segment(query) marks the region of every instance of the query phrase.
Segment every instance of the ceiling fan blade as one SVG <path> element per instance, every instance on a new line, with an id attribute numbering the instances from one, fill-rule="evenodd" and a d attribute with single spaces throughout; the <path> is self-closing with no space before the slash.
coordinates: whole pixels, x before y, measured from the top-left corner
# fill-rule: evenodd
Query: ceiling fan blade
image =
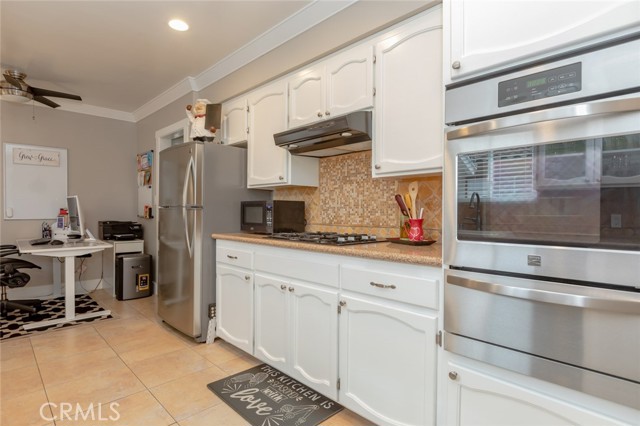
<path id="1" fill-rule="evenodd" d="M 38 88 L 34 87 L 30 87 L 31 91 L 35 97 L 43 96 L 47 96 L 63 98 L 77 100 L 81 101 L 82 99 L 81 97 L 76 95 L 45 89 Z"/>
<path id="2" fill-rule="evenodd" d="M 19 89 L 24 90 L 22 86 L 22 81 L 6 73 L 4 75 L 5 80 L 11 84 Z"/>
<path id="3" fill-rule="evenodd" d="M 56 108 L 60 106 L 60 105 L 48 99 L 41 96 L 34 96 L 34 101 L 36 101 L 44 104 L 53 108 Z"/>

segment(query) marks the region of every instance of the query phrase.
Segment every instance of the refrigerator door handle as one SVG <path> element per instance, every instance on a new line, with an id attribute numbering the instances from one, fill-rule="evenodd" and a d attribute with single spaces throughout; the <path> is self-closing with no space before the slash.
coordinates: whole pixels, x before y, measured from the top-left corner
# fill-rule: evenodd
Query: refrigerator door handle
<path id="1" fill-rule="evenodd" d="M 190 187 L 195 188 L 195 166 L 193 157 L 190 157 L 185 176 L 183 191 L 183 219 L 185 230 L 185 238 L 190 258 L 193 257 L 194 233 L 193 229 L 189 230 L 189 224 L 187 206 L 188 206 L 187 199 Z"/>
<path id="2" fill-rule="evenodd" d="M 190 230 L 189 224 L 188 211 L 191 209 L 183 208 L 183 220 L 184 224 L 185 234 L 186 243 L 190 259 L 193 257 L 194 241 L 193 229 Z"/>
<path id="3" fill-rule="evenodd" d="M 185 173 L 185 177 L 183 186 L 182 201 L 182 206 L 188 206 L 193 203 L 188 203 L 189 188 L 195 188 L 195 166 L 193 157 L 190 157 Z M 192 196 L 192 202 L 193 200 L 193 193 Z"/>

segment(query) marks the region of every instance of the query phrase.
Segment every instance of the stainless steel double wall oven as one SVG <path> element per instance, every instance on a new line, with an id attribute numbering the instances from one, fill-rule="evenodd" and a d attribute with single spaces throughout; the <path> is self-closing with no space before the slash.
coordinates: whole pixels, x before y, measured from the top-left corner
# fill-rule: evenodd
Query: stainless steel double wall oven
<path id="1" fill-rule="evenodd" d="M 448 86 L 446 91 L 445 218 L 444 262 L 445 269 L 445 349 L 475 359 L 640 409 L 640 33 L 552 58 L 547 61 L 493 75 Z"/>

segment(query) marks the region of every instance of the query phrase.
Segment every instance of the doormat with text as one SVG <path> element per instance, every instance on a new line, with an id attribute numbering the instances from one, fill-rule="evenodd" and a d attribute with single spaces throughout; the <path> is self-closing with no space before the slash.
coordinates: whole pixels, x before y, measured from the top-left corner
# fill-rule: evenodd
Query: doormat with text
<path id="1" fill-rule="evenodd" d="M 263 364 L 209 384 L 206 386 L 253 426 L 315 426 L 342 410 L 342 406 L 330 399 L 320 394 L 269 365 Z"/>

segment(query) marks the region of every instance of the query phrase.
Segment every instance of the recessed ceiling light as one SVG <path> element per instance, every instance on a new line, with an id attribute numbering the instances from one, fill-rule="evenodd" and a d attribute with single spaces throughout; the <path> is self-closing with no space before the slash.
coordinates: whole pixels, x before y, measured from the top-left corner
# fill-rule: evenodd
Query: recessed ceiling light
<path id="1" fill-rule="evenodd" d="M 189 29 L 189 25 L 185 22 L 181 20 L 177 19 L 173 19 L 168 23 L 171 28 L 177 31 L 186 31 Z"/>

